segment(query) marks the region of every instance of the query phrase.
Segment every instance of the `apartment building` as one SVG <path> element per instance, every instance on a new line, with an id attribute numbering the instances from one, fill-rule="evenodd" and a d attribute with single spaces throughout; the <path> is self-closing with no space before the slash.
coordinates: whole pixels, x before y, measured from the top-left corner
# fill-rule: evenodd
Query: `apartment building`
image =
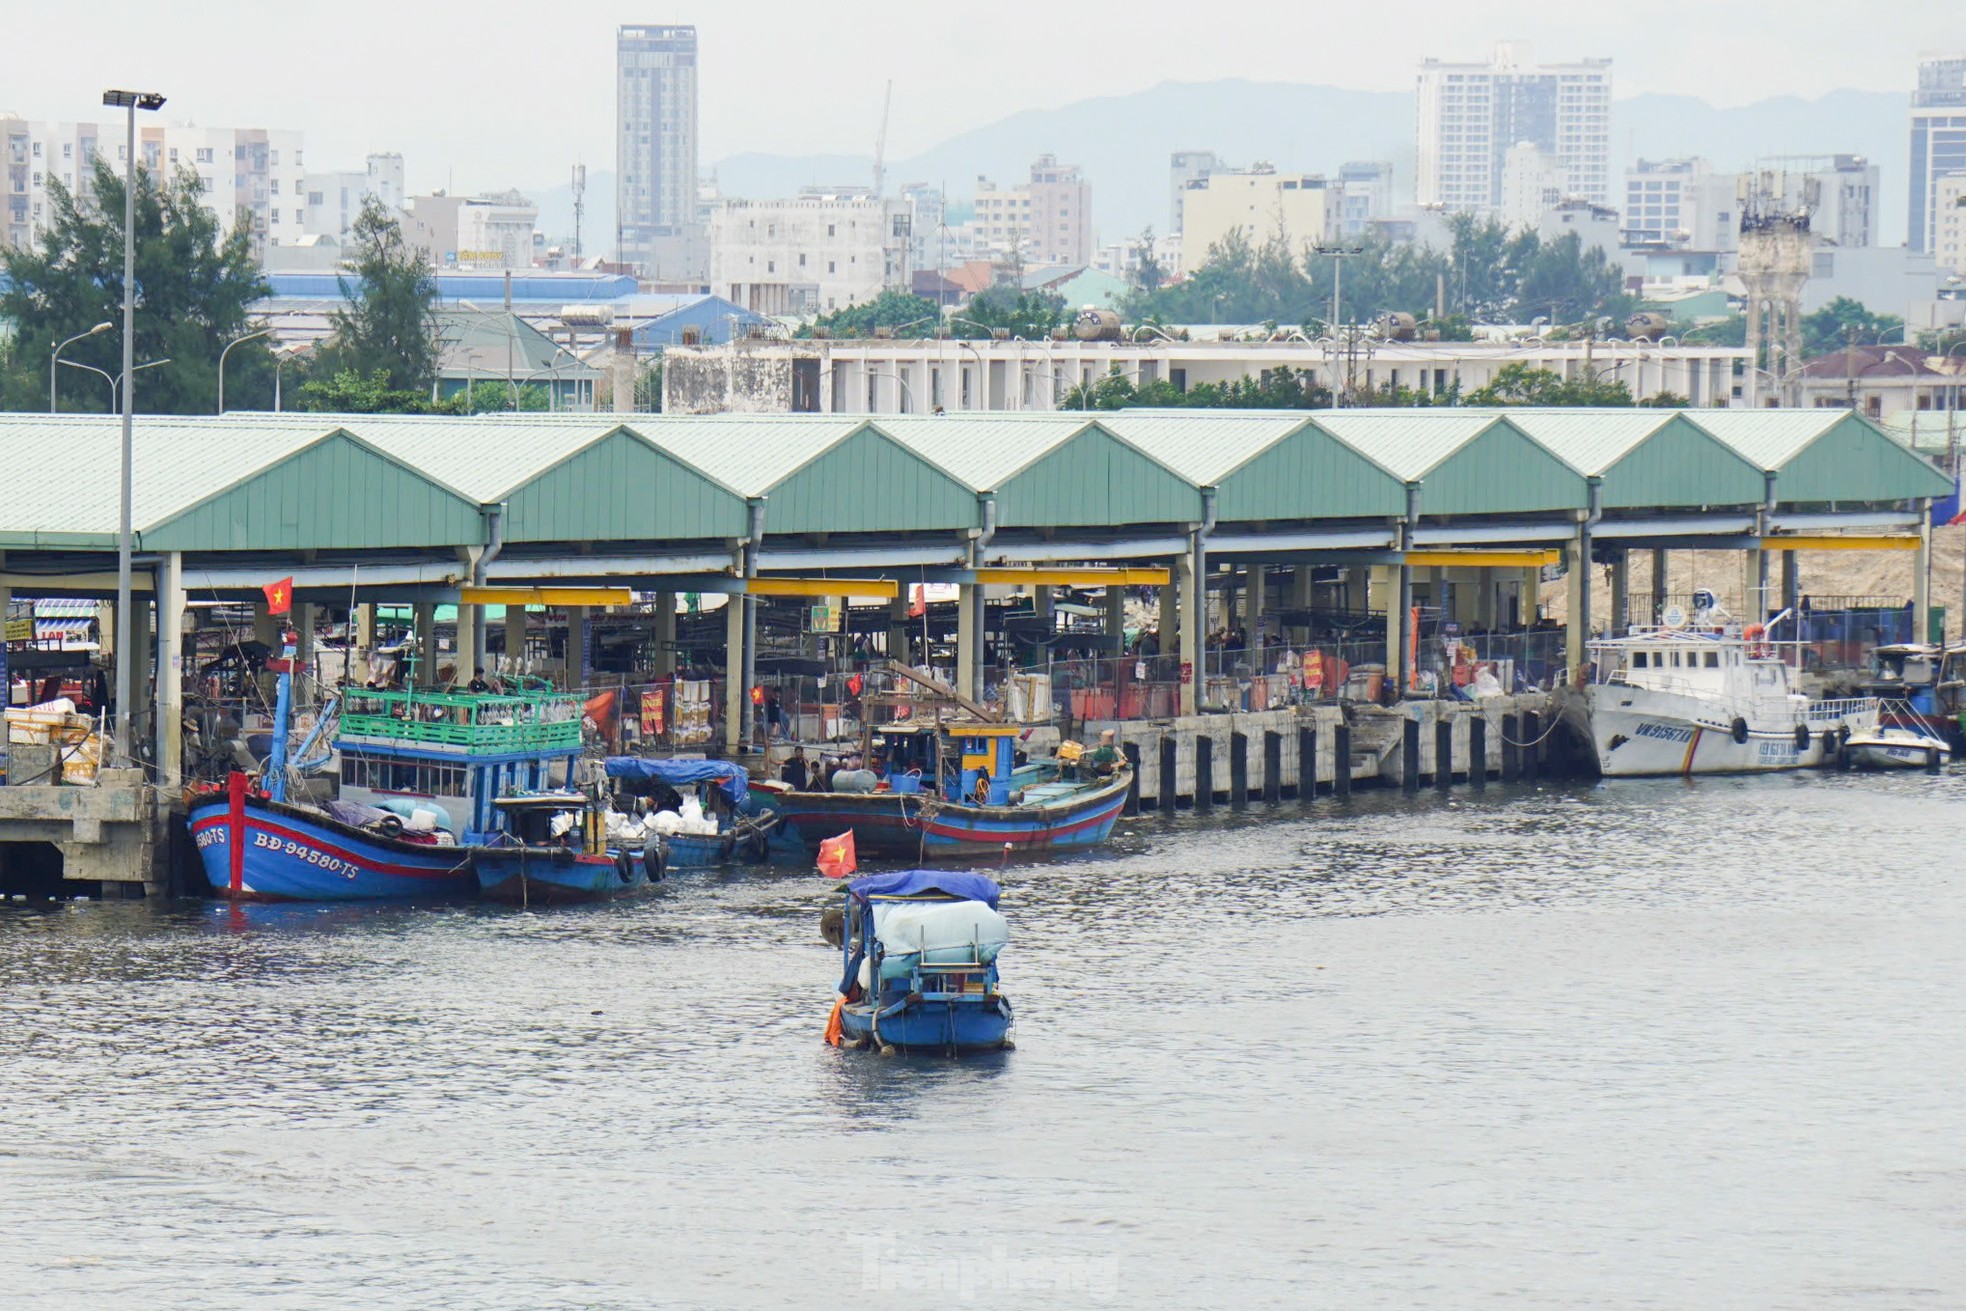
<path id="1" fill-rule="evenodd" d="M 1006 257 L 1015 252 L 1030 263 L 1087 266 L 1093 259 L 1094 234 L 1091 222 L 1091 190 L 1078 165 L 1060 165 L 1053 155 L 1043 155 L 1032 165 L 1026 185 L 1012 189 L 999 188 L 987 178 L 979 177 L 972 228 L 979 247 Z"/>
<path id="2" fill-rule="evenodd" d="M 803 315 L 828 313 L 876 298 L 884 288 L 910 288 L 913 275 L 913 203 L 906 197 L 877 198 L 862 189 L 811 193 L 788 199 L 722 201 L 710 223 L 710 282 L 714 293 L 758 314 Z"/>
<path id="3" fill-rule="evenodd" d="M 1190 185 L 1183 199 L 1184 221 L 1181 237 L 1182 268 L 1193 271 L 1206 262 L 1209 248 L 1236 231 L 1252 246 L 1260 246 L 1281 235 L 1294 251 L 1305 242 L 1321 242 L 1329 235 L 1333 216 L 1333 194 L 1322 174 L 1280 174 L 1265 162 L 1248 169 L 1214 172 Z"/>
<path id="4" fill-rule="evenodd" d="M 1910 193 L 1908 246 L 1915 251 L 1933 252 L 1937 231 L 1938 196 L 1941 179 L 1966 170 L 1966 55 L 1925 60 L 1919 65 L 1917 86 L 1913 93 L 1910 111 Z"/>
<path id="5" fill-rule="evenodd" d="M 698 211 L 698 42 L 696 28 L 686 25 L 622 25 L 617 32 L 617 244 L 619 260 L 640 269 L 646 278 L 664 280 L 700 278 L 707 258 Z"/>
<path id="6" fill-rule="evenodd" d="M 1459 63 L 1427 59 L 1418 73 L 1417 200 L 1421 206 L 1439 206 L 1454 211 L 1492 213 L 1500 210 L 1507 150 L 1526 142 L 1554 155 L 1563 173 L 1562 192 L 1604 205 L 1610 203 L 1610 150 L 1611 60 L 1592 59 L 1560 64 L 1535 64 L 1527 48 L 1503 43 L 1486 63 Z"/>

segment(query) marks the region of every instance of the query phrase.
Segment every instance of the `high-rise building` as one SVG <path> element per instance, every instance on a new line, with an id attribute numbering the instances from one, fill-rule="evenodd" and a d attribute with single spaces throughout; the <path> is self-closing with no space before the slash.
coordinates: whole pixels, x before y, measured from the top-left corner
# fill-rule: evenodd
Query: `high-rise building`
<path id="1" fill-rule="evenodd" d="M 1388 216 L 1392 210 L 1392 188 L 1393 166 L 1389 161 L 1348 161 L 1340 166 L 1336 187 L 1341 197 L 1341 211 L 1335 223 L 1337 234 L 1350 238 L 1362 236 L 1374 220 Z"/>
<path id="2" fill-rule="evenodd" d="M 1295 254 L 1306 243 L 1321 243 L 1330 233 L 1333 199 L 1327 180 L 1321 175 L 1280 174 L 1267 163 L 1245 170 L 1218 170 L 1188 187 L 1184 196 L 1184 224 L 1181 236 L 1181 266 L 1191 272 L 1206 264 L 1210 248 L 1235 233 L 1254 248 L 1280 237 Z"/>
<path id="3" fill-rule="evenodd" d="M 1527 142 L 1553 155 L 1562 172 L 1564 193 L 1603 205 L 1609 203 L 1611 60 L 1594 58 L 1566 64 L 1533 64 L 1526 48 L 1502 44 L 1488 63 L 1450 63 L 1428 58 L 1418 73 L 1417 201 L 1423 206 L 1440 206 L 1453 211 L 1496 212 L 1502 207 L 1505 159 L 1510 148 Z"/>
<path id="4" fill-rule="evenodd" d="M 698 210 L 698 41 L 694 26 L 621 25 L 617 34 L 617 244 L 620 261 L 637 267 L 645 278 L 668 281 L 702 279 L 707 267 L 707 245 Z"/>
<path id="5" fill-rule="evenodd" d="M 1936 195 L 1934 234 L 1934 249 L 1937 269 L 1966 275 L 1966 171 L 1949 174 L 1939 180 Z"/>
<path id="6" fill-rule="evenodd" d="M 912 281 L 912 202 L 904 197 L 876 198 L 863 188 L 831 192 L 815 188 L 795 198 L 757 201 L 731 200 L 719 204 L 710 227 L 710 282 L 714 293 L 755 312 L 774 316 L 828 313 L 876 298 L 883 289 L 908 289 Z"/>
<path id="7" fill-rule="evenodd" d="M 1555 208 L 1564 200 L 1564 172 L 1553 153 L 1535 144 L 1522 142 L 1509 148 L 1505 155 L 1498 218 L 1509 229 L 1537 229 L 1546 213 Z"/>
<path id="8" fill-rule="evenodd" d="M 979 246 L 1004 256 L 1016 251 L 1024 260 L 1037 264 L 1090 266 L 1093 255 L 1090 188 L 1077 165 L 1060 165 L 1052 155 L 1041 156 L 1032 166 L 1026 187 L 1002 190 L 986 178 L 979 177 L 974 222 Z"/>
<path id="9" fill-rule="evenodd" d="M 1170 157 L 1170 179 L 1171 189 L 1169 233 L 1181 233 L 1184 221 L 1183 193 L 1190 185 L 1208 177 L 1212 173 L 1226 166 L 1212 150 L 1174 151 Z"/>
<path id="10" fill-rule="evenodd" d="M 1641 159 L 1625 173 L 1621 237 L 1623 245 L 1722 253 L 1733 252 L 1737 247 L 1740 178 L 1735 174 L 1714 172 L 1704 158 L 1695 157 L 1656 161 Z"/>
<path id="11" fill-rule="evenodd" d="M 139 126 L 138 164 L 172 178 L 188 171 L 197 177 L 204 204 L 225 232 L 242 224 L 256 258 L 264 258 L 267 248 L 288 244 L 306 234 L 302 134 L 280 130 L 208 128 L 192 124 L 152 124 Z M 99 152 L 120 176 L 126 164 L 125 129 L 120 125 L 36 121 L 0 116 L 0 157 L 7 171 L 0 179 L 0 236 L 8 245 L 29 243 L 54 220 L 48 187 L 55 183 L 84 199 L 92 193 L 92 164 Z"/>
<path id="12" fill-rule="evenodd" d="M 1966 171 L 1966 55 L 1921 61 L 1917 88 L 1913 93 L 1910 112 L 1910 193 L 1908 247 L 1914 251 L 1931 252 L 1935 238 L 1939 182 L 1949 174 Z"/>

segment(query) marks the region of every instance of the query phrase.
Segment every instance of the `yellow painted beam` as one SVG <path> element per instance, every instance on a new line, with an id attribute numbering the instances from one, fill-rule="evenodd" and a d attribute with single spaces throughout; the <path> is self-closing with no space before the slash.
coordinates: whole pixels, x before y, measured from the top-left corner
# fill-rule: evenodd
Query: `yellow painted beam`
<path id="1" fill-rule="evenodd" d="M 893 598 L 899 596 L 899 583 L 891 579 L 876 579 L 756 577 L 746 580 L 746 591 L 755 596 L 796 597 L 832 597 L 839 596 Z"/>
<path id="2" fill-rule="evenodd" d="M 1067 586 L 1091 587 L 1139 585 L 1167 585 L 1171 576 L 1167 567 L 1140 566 L 1121 567 L 1049 568 L 1022 568 L 1008 567 L 980 568 L 974 571 L 976 583 L 992 585 Z"/>
<path id="3" fill-rule="evenodd" d="M 506 587 L 465 585 L 460 588 L 460 604 L 487 605 L 606 606 L 634 604 L 634 592 L 629 588 L 575 587 Z"/>
<path id="4" fill-rule="evenodd" d="M 1562 559 L 1561 552 L 1555 548 L 1517 551 L 1493 550 L 1451 550 L 1409 551 L 1404 554 L 1404 562 L 1411 566 L 1487 567 L 1522 568 L 1556 564 Z"/>
<path id="5" fill-rule="evenodd" d="M 1772 551 L 1818 551 L 1857 550 L 1896 551 L 1919 549 L 1920 537 L 1907 535 L 1794 535 L 1762 537 L 1760 541 L 1762 549 Z"/>

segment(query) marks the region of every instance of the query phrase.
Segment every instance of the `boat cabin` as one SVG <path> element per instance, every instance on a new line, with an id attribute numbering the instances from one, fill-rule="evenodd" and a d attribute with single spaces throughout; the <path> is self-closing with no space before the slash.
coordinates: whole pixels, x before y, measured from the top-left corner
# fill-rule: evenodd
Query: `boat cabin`
<path id="1" fill-rule="evenodd" d="M 959 721 L 920 725 L 894 724 L 877 731 L 878 750 L 885 751 L 885 762 L 878 771 L 890 790 L 899 794 L 931 790 L 947 800 L 995 806 L 1008 805 L 1013 792 L 1040 780 L 1041 768 L 1017 762 L 1017 748 L 1023 730 L 1017 725 Z"/>
<path id="2" fill-rule="evenodd" d="M 1761 637 L 1661 629 L 1594 644 L 1601 680 L 1631 687 L 1705 698 L 1748 702 L 1785 700 L 1792 695 L 1789 667 Z"/>
<path id="3" fill-rule="evenodd" d="M 405 690 L 348 689 L 342 701 L 333 746 L 339 758 L 340 798 L 393 811 L 419 806 L 437 811 L 459 844 L 476 844 L 509 829 L 510 819 L 496 799 L 566 787 L 581 751 L 582 697 L 564 693 L 471 694 Z"/>

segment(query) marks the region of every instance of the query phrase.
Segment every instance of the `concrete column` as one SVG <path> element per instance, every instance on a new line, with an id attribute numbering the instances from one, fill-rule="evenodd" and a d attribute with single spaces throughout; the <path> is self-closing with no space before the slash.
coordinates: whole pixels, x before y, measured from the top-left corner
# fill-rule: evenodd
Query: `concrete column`
<path id="1" fill-rule="evenodd" d="M 153 642 L 152 599 L 137 592 L 133 597 L 132 611 L 133 631 L 128 649 L 134 661 L 132 684 L 136 718 L 131 723 L 131 748 L 135 751 L 141 734 L 152 730 L 155 695 L 151 664 L 154 655 Z"/>
<path id="2" fill-rule="evenodd" d="M 1520 622 L 1525 627 L 1534 625 L 1537 621 L 1540 603 L 1541 575 L 1540 567 L 1528 566 L 1523 569 L 1519 604 Z"/>
<path id="3" fill-rule="evenodd" d="M 295 602 L 293 612 L 294 626 L 297 634 L 296 655 L 299 666 L 296 672 L 307 674 L 306 678 L 296 680 L 293 685 L 294 705 L 298 708 L 312 708 L 319 704 L 315 689 L 322 672 L 318 666 L 316 635 L 319 607 L 311 603 Z M 160 593 L 157 617 L 160 632 L 168 622 Z M 160 663 L 159 672 L 160 687 L 163 677 L 163 667 Z M 160 660 L 164 645 L 159 641 Z M 162 572 L 161 567 L 159 573 L 161 587 Z"/>
<path id="4" fill-rule="evenodd" d="M 1259 563 L 1248 567 L 1248 588 L 1246 596 L 1246 629 L 1251 646 L 1260 645 L 1260 632 L 1266 604 L 1267 566 Z"/>
<path id="5" fill-rule="evenodd" d="M 500 669 L 501 675 L 514 675 L 524 672 L 527 635 L 527 619 L 525 606 L 516 604 L 509 604 L 505 607 L 504 620 L 504 656 Z"/>
<path id="6" fill-rule="evenodd" d="M 1794 551 L 1782 552 L 1782 606 L 1793 611 L 1799 609 L 1800 592 L 1799 587 L 1799 553 Z"/>
<path id="7" fill-rule="evenodd" d="M 907 612 L 910 604 L 908 588 L 903 586 L 898 595 L 890 600 L 887 630 L 887 651 L 890 658 L 906 664 L 912 663 L 909 657 L 911 627 Z"/>
<path id="8" fill-rule="evenodd" d="M 1652 612 L 1641 621 L 1646 624 L 1656 624 L 1660 622 L 1668 593 L 1668 552 L 1662 548 L 1656 548 L 1651 551 L 1652 563 Z"/>
<path id="9" fill-rule="evenodd" d="M 658 677 L 673 676 L 676 671 L 675 639 L 676 635 L 676 593 L 660 590 L 655 595 L 651 638 L 655 648 L 653 672 Z"/>
<path id="10" fill-rule="evenodd" d="M 1931 604 L 1931 527 L 1928 501 L 1920 499 L 1919 542 L 1914 563 L 1914 612 L 1912 642 L 1924 642 L 1927 637 Z"/>
<path id="11" fill-rule="evenodd" d="M 254 640 L 268 646 L 277 657 L 280 646 L 277 617 L 269 614 L 264 600 L 252 601 L 253 632 Z M 265 704 L 271 707 L 275 693 L 275 675 L 261 674 L 256 680 Z"/>
<path id="12" fill-rule="evenodd" d="M 1612 565 L 1610 607 L 1610 630 L 1614 635 L 1622 633 L 1630 623 L 1629 612 L 1629 551 L 1619 551 Z"/>
<path id="13" fill-rule="evenodd" d="M 1192 676 L 1181 681 L 1180 713 L 1186 715 L 1197 714 L 1197 686 L 1202 674 L 1202 625 L 1205 612 L 1202 604 L 1200 580 L 1195 576 L 1193 554 L 1185 552 L 1176 559 L 1175 576 L 1179 610 L 1178 628 L 1180 661 L 1192 672 Z"/>
<path id="14" fill-rule="evenodd" d="M 749 690 L 742 684 L 744 634 L 742 597 L 730 596 L 726 605 L 726 648 L 724 664 L 726 684 L 725 711 L 725 744 L 728 751 L 735 752 L 743 747 L 742 735 L 745 701 Z"/>
<path id="15" fill-rule="evenodd" d="M 374 648 L 376 624 L 376 608 L 374 604 L 362 604 L 354 607 L 350 615 L 350 622 L 353 626 L 353 647 L 364 667 L 360 681 L 367 681 L 366 663 Z"/>
<path id="16" fill-rule="evenodd" d="M 1370 610 L 1372 606 L 1372 569 L 1368 566 L 1353 566 L 1345 569 L 1345 607 L 1354 610 Z M 1308 584 L 1308 572 L 1304 604 L 1309 605 L 1312 590 Z"/>
<path id="17" fill-rule="evenodd" d="M 1180 574 L 1180 563 L 1178 557 L 1172 564 L 1169 582 L 1160 589 L 1158 599 L 1158 622 L 1160 651 L 1163 656 L 1175 656 L 1179 650 L 1180 615 L 1178 578 Z"/>
<path id="18" fill-rule="evenodd" d="M 1403 594 L 1410 586 L 1410 575 L 1407 567 L 1402 565 L 1371 566 L 1368 579 L 1367 600 L 1368 609 L 1380 609 L 1384 612 L 1387 676 L 1403 690 L 1405 685 L 1402 679 L 1406 664 L 1406 633 L 1407 619 Z"/>
<path id="19" fill-rule="evenodd" d="M 413 606 L 413 641 L 417 659 L 414 681 L 417 686 L 428 688 L 438 686 L 438 653 L 435 626 L 435 607 L 433 603 L 419 602 Z"/>
<path id="20" fill-rule="evenodd" d="M 1307 611 L 1311 608 L 1313 599 L 1313 566 L 1300 562 L 1292 567 L 1288 608 L 1300 612 Z M 1292 626 L 1290 641 L 1302 643 L 1309 641 L 1310 627 L 1306 622 Z"/>
<path id="21" fill-rule="evenodd" d="M 580 688 L 585 686 L 584 670 L 588 662 L 587 641 L 587 621 L 590 607 L 570 606 L 565 609 L 566 621 L 565 664 L 564 681 L 567 688 Z"/>
<path id="22" fill-rule="evenodd" d="M 1104 619 L 1105 631 L 1108 636 L 1121 639 L 1115 648 L 1116 653 L 1123 646 L 1125 625 L 1124 600 L 1124 589 L 1116 585 L 1105 588 L 1105 612 Z"/>
<path id="23" fill-rule="evenodd" d="M 186 607 L 180 553 L 168 552 L 156 570 L 157 639 L 156 714 L 154 741 L 155 760 L 162 786 L 171 791 L 182 785 L 183 654 L 182 637 Z M 0 589 L 0 617 L 5 613 L 4 589 Z"/>
<path id="24" fill-rule="evenodd" d="M 975 699 L 978 694 L 978 658 L 981 641 L 979 604 L 981 588 L 973 583 L 958 584 L 958 635 L 954 686 L 962 695 Z"/>
<path id="25" fill-rule="evenodd" d="M 1231 563 L 1224 571 L 1224 580 L 1220 591 L 1222 619 L 1221 627 L 1225 632 L 1234 630 L 1238 625 L 1243 611 L 1240 599 L 1243 582 L 1243 573 Z"/>
<path id="26" fill-rule="evenodd" d="M 1589 571 L 1591 567 L 1587 552 L 1586 538 L 1580 525 L 1578 533 L 1565 545 L 1566 575 L 1566 668 L 1572 679 L 1589 657 L 1585 644 L 1590 632 L 1589 613 Z"/>
<path id="27" fill-rule="evenodd" d="M 474 676 L 477 645 L 477 633 L 482 620 L 483 609 L 479 606 L 458 605 L 454 646 L 454 680 L 460 687 L 467 686 Z"/>

